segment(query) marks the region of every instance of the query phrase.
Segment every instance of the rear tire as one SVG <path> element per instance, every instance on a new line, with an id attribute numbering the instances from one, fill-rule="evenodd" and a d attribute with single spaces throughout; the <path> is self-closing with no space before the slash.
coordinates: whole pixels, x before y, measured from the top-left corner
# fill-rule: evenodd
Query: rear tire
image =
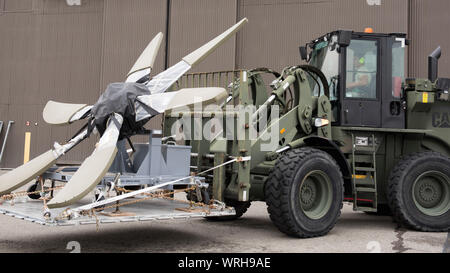
<path id="1" fill-rule="evenodd" d="M 35 183 L 31 185 L 27 190 L 28 193 L 33 192 L 35 192 L 41 190 L 41 185 L 39 183 Z M 28 194 L 29 198 L 30 198 L 34 200 L 39 200 L 41 197 L 40 193 L 35 193 L 31 194 Z"/>
<path id="2" fill-rule="evenodd" d="M 301 238 L 308 238 L 326 235 L 335 225 L 340 215 L 343 206 L 344 184 L 341 171 L 334 159 L 328 154 L 320 150 L 312 148 L 303 148 L 289 151 L 280 158 L 271 172 L 265 186 L 265 196 L 269 214 L 272 221 L 280 231 L 290 236 Z"/>
<path id="3" fill-rule="evenodd" d="M 403 158 L 392 171 L 389 179 L 388 194 L 389 204 L 396 222 L 414 230 L 434 232 L 446 232 L 450 230 L 450 159 L 442 154 L 434 152 L 424 152 L 410 155 Z"/>

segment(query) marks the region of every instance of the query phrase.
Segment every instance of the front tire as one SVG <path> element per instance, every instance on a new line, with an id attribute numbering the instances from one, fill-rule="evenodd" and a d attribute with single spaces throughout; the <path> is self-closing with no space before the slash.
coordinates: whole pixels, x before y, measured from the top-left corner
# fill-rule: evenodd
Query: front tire
<path id="1" fill-rule="evenodd" d="M 328 154 L 320 150 L 312 148 L 303 148 L 289 151 L 278 160 L 267 181 L 265 187 L 265 196 L 269 214 L 272 221 L 280 231 L 290 236 L 301 238 L 308 238 L 326 235 L 335 225 L 340 215 L 343 204 L 343 181 L 342 174 L 339 167 L 333 158 Z"/>
<path id="2" fill-rule="evenodd" d="M 450 159 L 442 154 L 434 152 L 423 152 L 410 155 L 403 158 L 392 171 L 389 179 L 388 194 L 389 204 L 393 213 L 395 221 L 413 230 L 435 232 L 446 232 L 450 230 Z"/>

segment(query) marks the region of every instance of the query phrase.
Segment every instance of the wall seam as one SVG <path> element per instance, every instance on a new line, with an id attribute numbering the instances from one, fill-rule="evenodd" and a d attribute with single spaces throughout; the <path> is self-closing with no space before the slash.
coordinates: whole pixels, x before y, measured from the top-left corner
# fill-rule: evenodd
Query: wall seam
<path id="1" fill-rule="evenodd" d="M 238 48 L 239 38 L 237 33 L 234 39 L 234 65 L 233 63 L 234 70 L 237 70 L 238 66 Z M 240 0 L 235 0 L 235 8 L 236 6 L 235 15 L 235 22 L 238 22 L 239 20 L 239 12 L 240 14 L 239 4 Z"/>
<path id="2" fill-rule="evenodd" d="M 171 0 L 167 0 L 166 15 L 166 25 L 165 44 L 165 55 L 164 64 L 165 70 L 169 68 L 169 61 L 170 41 L 170 31 L 171 11 Z"/>
<path id="3" fill-rule="evenodd" d="M 414 0 L 408 0 L 407 5 L 407 13 L 408 11 L 407 18 L 407 38 L 410 39 L 411 39 L 412 35 L 412 13 L 412 1 Z M 412 67 L 413 60 L 411 56 L 413 51 L 411 47 L 408 47 L 408 56 L 407 73 L 408 77 L 411 77 L 411 72 L 412 70 L 411 65 Z"/>
<path id="4" fill-rule="evenodd" d="M 101 63 L 100 68 L 99 87 L 98 95 L 100 95 L 102 91 L 102 88 L 104 80 L 104 64 L 106 45 L 105 41 L 106 33 L 106 25 L 107 17 L 106 19 L 107 1 L 109 0 L 103 0 L 103 4 L 102 19 L 103 23 L 102 24 L 102 33 L 101 44 L 102 42 L 101 49 L 101 57 L 100 61 Z"/>

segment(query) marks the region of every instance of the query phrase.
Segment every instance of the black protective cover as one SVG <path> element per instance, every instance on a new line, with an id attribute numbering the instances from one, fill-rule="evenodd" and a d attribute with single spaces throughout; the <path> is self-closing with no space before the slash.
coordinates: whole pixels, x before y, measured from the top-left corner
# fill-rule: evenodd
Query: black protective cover
<path id="1" fill-rule="evenodd" d="M 108 120 L 113 113 L 121 114 L 124 119 L 120 135 L 120 139 L 138 132 L 138 131 L 142 129 L 144 122 L 136 123 L 135 118 L 136 115 L 135 110 L 135 103 L 138 96 L 151 94 L 146 85 L 138 83 L 127 83 L 120 82 L 109 84 L 107 88 L 93 107 L 91 111 L 94 120 L 94 124 L 97 128 L 100 134 L 102 135 L 106 129 Z"/>

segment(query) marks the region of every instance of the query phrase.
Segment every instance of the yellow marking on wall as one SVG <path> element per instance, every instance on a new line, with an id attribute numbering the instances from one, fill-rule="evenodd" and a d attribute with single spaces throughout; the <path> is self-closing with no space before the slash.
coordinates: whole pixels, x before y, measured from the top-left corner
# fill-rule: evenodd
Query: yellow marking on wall
<path id="1" fill-rule="evenodd" d="M 24 164 L 28 162 L 30 158 L 30 152 L 31 136 L 31 132 L 26 132 L 25 135 L 24 153 Z"/>
<path id="2" fill-rule="evenodd" d="M 284 134 L 286 131 L 286 129 L 284 128 L 279 132 L 282 134 Z"/>
<path id="3" fill-rule="evenodd" d="M 425 92 L 423 94 L 423 103 L 428 103 L 428 94 L 429 93 Z"/>

